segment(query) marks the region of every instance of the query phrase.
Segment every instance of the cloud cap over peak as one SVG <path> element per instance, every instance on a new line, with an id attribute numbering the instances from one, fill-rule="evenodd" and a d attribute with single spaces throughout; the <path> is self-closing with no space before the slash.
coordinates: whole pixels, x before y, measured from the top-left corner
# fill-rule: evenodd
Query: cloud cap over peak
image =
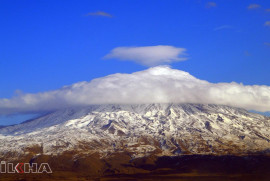
<path id="1" fill-rule="evenodd" d="M 133 61 L 140 64 L 147 66 L 154 66 L 164 64 L 169 64 L 173 62 L 175 62 L 187 60 L 186 56 L 185 58 L 186 52 L 185 54 L 186 49 L 184 48 L 178 48 L 173 46 L 163 45 L 159 45 L 155 46 L 151 46 L 133 47 L 119 47 L 115 48 L 108 54 L 103 58 L 108 59 L 114 58 L 125 61 Z"/>
<path id="2" fill-rule="evenodd" d="M 270 111 L 270 86 L 251 85 L 247 86 L 233 82 L 231 83 L 212 83 L 198 79 L 186 72 L 171 68 L 167 66 L 158 66 L 141 71 L 129 74 L 124 74 L 118 73 L 95 79 L 89 82 L 80 82 L 57 90 L 33 94 L 20 94 L 9 99 L 0 99 L 0 115 L 5 115 L 19 113 L 40 113 L 46 111 L 52 111 L 68 107 L 83 106 L 94 104 L 131 104 L 154 103 L 190 103 L 213 104 L 219 104 L 233 106 L 243 108 L 250 110 L 265 111 Z"/>

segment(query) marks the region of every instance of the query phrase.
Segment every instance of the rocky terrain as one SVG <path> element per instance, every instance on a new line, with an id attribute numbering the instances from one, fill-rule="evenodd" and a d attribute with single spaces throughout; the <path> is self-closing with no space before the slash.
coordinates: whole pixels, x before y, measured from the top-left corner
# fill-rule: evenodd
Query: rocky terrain
<path id="1" fill-rule="evenodd" d="M 93 175 L 138 174 L 148 174 L 155 170 L 159 173 L 162 165 L 171 165 L 166 169 L 177 170 L 184 174 L 187 169 L 189 174 L 199 169 L 194 166 L 200 163 L 208 163 L 210 158 L 213 165 L 219 165 L 220 170 L 227 168 L 227 164 L 234 164 L 247 165 L 247 160 L 252 160 L 251 156 L 257 157 L 262 155 L 266 158 L 253 161 L 255 165 L 263 165 L 265 169 L 269 166 L 262 160 L 267 160 L 270 149 L 270 118 L 241 109 L 220 105 L 192 104 L 151 104 L 129 105 L 110 105 L 95 105 L 82 108 L 70 108 L 46 114 L 38 118 L 16 125 L 0 128 L 0 159 L 12 162 L 49 162 L 54 170 L 74 173 L 81 172 Z M 169 164 L 168 160 L 161 164 L 162 158 L 173 158 Z M 254 165 L 241 170 L 247 173 Z M 209 174 L 210 167 L 203 166 Z M 184 161 L 188 167 L 183 167 Z M 226 161 L 220 163 L 222 159 Z"/>

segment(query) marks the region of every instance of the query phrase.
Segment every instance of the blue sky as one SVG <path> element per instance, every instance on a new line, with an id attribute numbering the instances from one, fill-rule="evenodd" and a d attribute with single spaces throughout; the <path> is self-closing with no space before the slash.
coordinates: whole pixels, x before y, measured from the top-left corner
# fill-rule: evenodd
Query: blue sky
<path id="1" fill-rule="evenodd" d="M 233 81 L 247 85 L 270 85 L 270 28 L 266 22 L 270 21 L 270 0 L 218 0 L 214 1 L 192 0 L 132 0 L 128 1 L 124 0 L 74 1 L 54 1 L 1 0 L 0 5 L 0 98 L 10 98 L 19 92 L 34 93 L 58 89 L 65 85 L 69 85 L 81 81 L 85 81 L 115 73 L 129 73 L 146 69 L 146 66 L 127 61 L 120 61 L 116 59 L 107 60 L 102 58 L 116 47 L 169 45 L 186 49 L 189 59 L 185 61 L 172 63 L 171 67 L 185 71 L 196 77 L 213 83 Z M 94 15 L 98 11 L 110 14 L 110 16 Z M 5 124 L 7 118 L 0 118 L 0 124 Z M 19 122 L 17 118 L 11 123 Z M 253 4 L 259 5 L 247 8 Z"/>

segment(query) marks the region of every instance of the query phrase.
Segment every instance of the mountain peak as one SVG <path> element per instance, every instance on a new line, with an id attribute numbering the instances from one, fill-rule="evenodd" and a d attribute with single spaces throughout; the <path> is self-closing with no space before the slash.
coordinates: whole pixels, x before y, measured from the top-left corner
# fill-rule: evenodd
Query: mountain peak
<path id="1" fill-rule="evenodd" d="M 93 105 L 85 107 L 69 108 L 57 111 L 28 122 L 8 127 L 0 128 L 0 143 L 2 146 L 0 152 L 23 150 L 32 145 L 42 145 L 43 154 L 54 154 L 69 150 L 84 151 L 80 149 L 86 146 L 81 143 L 87 144 L 89 148 L 88 152 L 97 152 L 105 156 L 109 152 L 119 150 L 130 152 L 135 157 L 139 157 L 153 153 L 158 153 L 158 155 L 191 154 L 244 154 L 250 152 L 254 152 L 263 151 L 270 147 L 270 139 L 268 134 L 270 131 L 270 119 L 264 116 L 246 111 L 246 110 L 228 106 L 209 104 L 196 104 L 155 103 L 151 104 L 115 104 Z M 62 149 L 54 149 L 58 147 Z"/>

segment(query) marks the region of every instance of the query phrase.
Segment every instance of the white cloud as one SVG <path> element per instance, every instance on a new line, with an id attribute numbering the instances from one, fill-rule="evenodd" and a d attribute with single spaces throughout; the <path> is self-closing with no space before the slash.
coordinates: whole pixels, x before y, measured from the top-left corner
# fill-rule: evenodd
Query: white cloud
<path id="1" fill-rule="evenodd" d="M 260 111 L 270 111 L 270 86 L 258 86 L 260 85 L 247 86 L 233 82 L 231 83 L 210 83 L 206 81 L 197 79 L 186 72 L 164 66 L 159 66 L 130 74 L 121 74 L 119 73 L 96 79 L 89 82 L 82 82 L 76 83 L 70 86 L 66 86 L 58 90 L 34 94 L 21 94 L 9 99 L 0 99 L 0 114 L 4 115 L 18 113 L 31 113 L 55 110 L 71 106 L 82 106 L 94 104 L 104 104 L 115 103 L 122 104 L 157 103 L 207 103 L 227 105 Z"/>
<path id="2" fill-rule="evenodd" d="M 221 26 L 220 26 L 214 29 L 214 31 L 217 31 L 227 29 L 233 29 L 233 27 L 229 25 L 223 25 Z"/>
<path id="3" fill-rule="evenodd" d="M 218 5 L 214 2 L 208 2 L 206 5 L 207 8 L 212 8 L 217 6 Z"/>
<path id="4" fill-rule="evenodd" d="M 251 9 L 257 9 L 261 7 L 261 5 L 257 4 L 251 4 L 246 8 Z"/>
<path id="5" fill-rule="evenodd" d="M 153 66 L 163 64 L 168 64 L 174 62 L 187 60 L 187 58 L 183 57 L 185 54 L 186 49 L 184 48 L 179 48 L 171 46 L 161 45 L 157 45 L 159 46 L 154 46 L 134 47 L 119 47 L 115 48 L 107 55 L 104 58 L 108 59 L 113 58 L 119 59 L 125 61 L 133 61 L 143 65 L 149 66 Z"/>
<path id="6" fill-rule="evenodd" d="M 87 14 L 86 16 L 101 16 L 108 17 L 112 17 L 112 15 L 108 13 L 102 11 L 98 11 L 96 12 L 92 12 Z"/>
<path id="7" fill-rule="evenodd" d="M 264 25 L 267 26 L 269 26 L 270 28 L 270 21 L 266 21 Z"/>

